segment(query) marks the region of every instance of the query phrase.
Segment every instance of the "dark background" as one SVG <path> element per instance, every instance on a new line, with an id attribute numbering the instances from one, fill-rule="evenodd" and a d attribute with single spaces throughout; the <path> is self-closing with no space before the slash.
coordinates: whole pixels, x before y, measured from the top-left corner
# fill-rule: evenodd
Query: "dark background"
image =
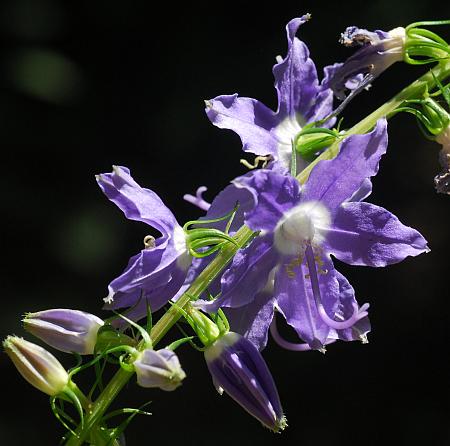
<path id="1" fill-rule="evenodd" d="M 211 126 L 203 111 L 203 99 L 234 92 L 257 98 L 273 108 L 277 105 L 271 70 L 276 55 L 286 53 L 285 25 L 290 18 L 311 11 L 314 20 L 301 28 L 299 35 L 308 45 L 320 73 L 323 66 L 343 59 L 352 53 L 336 43 L 340 33 L 349 25 L 388 30 L 417 20 L 450 18 L 448 4 L 422 1 L 320 2 L 276 2 L 266 6 L 260 2 L 190 2 L 180 6 L 165 1 L 158 12 L 145 1 L 109 1 L 3 0 L 0 9 L 0 127 L 3 228 L 0 335 L 25 335 L 19 319 L 24 312 L 57 307 L 82 309 L 106 316 L 100 309 L 108 282 L 122 271 L 129 257 L 140 249 L 146 226 L 126 220 L 118 209 L 103 196 L 94 180 L 94 174 L 108 171 L 113 163 L 128 166 L 139 183 L 156 191 L 182 222 L 201 214 L 181 197 L 201 185 L 209 186 L 206 196 L 209 200 L 233 178 L 246 171 L 239 163 L 242 153 L 238 136 Z M 368 345 L 341 343 L 330 346 L 327 354 L 287 352 L 270 342 L 264 354 L 276 379 L 290 427 L 279 436 L 266 431 L 229 398 L 217 396 L 200 354 L 185 347 L 179 352 L 188 377 L 182 387 L 174 393 L 143 389 L 131 382 L 116 406 L 137 406 L 150 399 L 153 417 L 137 417 L 127 432 L 128 444 L 211 444 L 281 443 L 306 446 L 338 445 L 441 445 L 449 443 L 448 359 L 448 269 L 450 197 L 436 195 L 432 180 L 438 169 L 438 145 L 423 139 L 411 117 L 399 116 L 390 123 L 390 143 L 370 200 L 393 211 L 405 223 L 419 229 L 429 241 L 431 253 L 379 270 L 338 265 L 354 286 L 360 303 L 370 302 L 373 328 Z M 0 357 L 2 391 L 0 445 L 56 445 L 63 431 L 50 412 L 47 397 L 26 384 L 3 353 Z M 425 71 L 421 68 L 397 64 L 345 110 L 345 125 L 351 126 Z M 438 30 L 449 41 L 449 27 Z"/>

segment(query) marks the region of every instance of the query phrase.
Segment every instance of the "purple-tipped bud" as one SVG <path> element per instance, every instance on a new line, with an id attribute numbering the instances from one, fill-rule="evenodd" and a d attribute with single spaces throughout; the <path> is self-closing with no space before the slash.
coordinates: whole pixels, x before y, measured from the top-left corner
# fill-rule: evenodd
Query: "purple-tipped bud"
<path id="1" fill-rule="evenodd" d="M 162 349 L 157 351 L 150 349 L 145 349 L 134 363 L 137 378 L 137 382 L 140 386 L 150 388 L 159 388 L 166 391 L 172 391 L 181 385 L 182 380 L 187 376 L 181 367 L 178 357 L 171 349 Z"/>
<path id="2" fill-rule="evenodd" d="M 282 409 L 278 393 L 274 381 L 266 364 L 259 351 L 249 340 L 234 332 L 228 332 L 205 350 L 205 358 L 214 383 L 219 393 L 226 392 L 249 413 L 256 418 L 265 426 L 275 432 L 283 430 L 287 424 Z"/>
<path id="3" fill-rule="evenodd" d="M 53 355 L 43 348 L 22 338 L 15 336 L 8 336 L 3 342 L 3 346 L 6 352 L 13 362 L 20 374 L 32 385 L 43 392 L 51 396 L 54 396 L 62 392 L 68 384 L 69 378 L 68 374 L 62 365 Z"/>
<path id="4" fill-rule="evenodd" d="M 65 309 L 52 309 L 28 314 L 23 319 L 25 329 L 49 345 L 60 351 L 71 353 L 73 352 L 82 355 L 93 354 L 99 328 L 104 325 L 104 321 L 92 314 L 77 310 Z"/>

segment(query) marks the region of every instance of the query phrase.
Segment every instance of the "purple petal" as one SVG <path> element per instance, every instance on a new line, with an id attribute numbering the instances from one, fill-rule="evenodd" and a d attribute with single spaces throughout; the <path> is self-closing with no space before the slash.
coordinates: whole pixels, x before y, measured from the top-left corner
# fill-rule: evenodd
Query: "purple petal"
<path id="1" fill-rule="evenodd" d="M 167 302 L 178 290 L 183 284 L 190 262 L 190 257 L 185 253 L 180 256 L 179 252 L 170 245 L 168 245 L 165 250 L 158 252 L 157 248 L 143 250 L 131 259 L 127 268 L 120 276 L 110 283 L 109 288 L 109 296 L 104 300 L 110 305 L 106 308 L 116 308 L 129 307 L 135 305 L 141 298 L 144 302 L 148 302 L 152 311 L 155 311 Z"/>
<path id="2" fill-rule="evenodd" d="M 214 199 L 204 219 L 213 219 L 222 217 L 230 212 L 238 204 L 239 206 L 232 223 L 230 231 L 232 233 L 238 230 L 244 223 L 244 214 L 252 209 L 255 203 L 253 194 L 246 188 L 241 185 L 238 177 L 237 181 L 234 181 L 218 194 Z M 214 223 L 214 227 L 224 231 L 227 223 L 227 221 Z M 252 176 L 251 172 L 243 176 Z"/>
<path id="3" fill-rule="evenodd" d="M 246 223 L 253 231 L 262 230 L 273 231 L 278 222 L 285 212 L 290 209 L 300 201 L 300 187 L 298 181 L 294 178 L 288 175 L 283 175 L 275 171 L 259 169 L 251 174 L 253 175 L 241 177 L 235 180 L 234 183 L 246 188 L 253 194 L 256 205 L 253 210 L 246 214 Z"/>
<path id="4" fill-rule="evenodd" d="M 206 112 L 208 117 L 214 125 L 218 127 L 232 130 L 238 134 L 242 141 L 244 151 L 251 152 L 258 155 L 276 155 L 277 147 L 277 141 L 271 130 L 280 122 L 274 112 L 260 102 L 252 98 L 240 97 L 236 94 L 219 96 L 206 102 Z"/>
<path id="5" fill-rule="evenodd" d="M 309 273 L 308 268 L 303 264 L 297 267 L 293 270 L 294 274 L 288 274 L 286 267 L 290 262 L 291 258 L 285 258 L 284 264 L 280 266 L 275 277 L 275 295 L 278 307 L 285 318 L 288 324 L 294 328 L 300 338 L 309 344 L 312 349 L 321 349 L 326 343 L 331 328 L 323 321 L 318 312 L 312 292 L 310 280 L 307 278 Z M 333 316 L 336 310 L 339 299 L 339 289 L 334 267 L 330 259 L 327 257 L 322 260 L 328 273 L 319 275 L 319 283 L 322 300 L 323 305 L 328 315 Z"/>
<path id="6" fill-rule="evenodd" d="M 269 291 L 263 290 L 255 295 L 253 301 L 244 306 L 237 308 L 223 308 L 230 324 L 231 330 L 240 334 L 246 338 L 256 346 L 260 351 L 267 345 L 268 337 L 268 330 L 274 315 L 274 311 L 275 301 L 273 297 L 273 290 Z"/>
<path id="7" fill-rule="evenodd" d="M 353 46 L 364 45 L 374 45 L 381 42 L 383 40 L 389 38 L 389 33 L 381 30 L 369 31 L 365 29 L 358 28 L 357 26 L 349 26 L 341 35 L 339 42 L 345 46 L 349 47 Z"/>
<path id="8" fill-rule="evenodd" d="M 346 278 L 342 274 L 335 270 L 336 278 L 339 285 L 339 307 L 338 311 L 342 319 L 348 319 L 352 315 L 354 306 L 356 302 L 354 290 Z M 367 316 L 357 321 L 351 328 L 340 330 L 336 330 L 336 335 L 340 340 L 349 341 L 358 340 L 364 343 L 367 343 L 366 335 L 370 332 L 371 328 L 368 316 Z"/>
<path id="9" fill-rule="evenodd" d="M 360 187 L 348 200 L 348 201 L 353 202 L 362 201 L 368 197 L 372 192 L 372 183 L 370 179 L 366 178 L 363 182 Z"/>
<path id="10" fill-rule="evenodd" d="M 168 236 L 179 226 L 173 214 L 153 191 L 143 188 L 136 183 L 131 176 L 128 168 L 118 166 L 114 166 L 112 173 L 101 174 L 97 176 L 97 181 L 100 187 L 107 197 L 119 207 L 128 219 L 140 221 L 144 222 L 160 231 L 164 236 Z"/>
<path id="11" fill-rule="evenodd" d="M 198 301 L 195 305 L 210 312 L 214 312 L 221 307 L 240 307 L 253 301 L 255 294 L 259 292 L 266 284 L 270 271 L 275 267 L 278 257 L 276 252 L 272 247 L 272 238 L 267 237 L 259 237 L 248 247 L 238 252 L 234 257 L 231 265 L 222 276 L 221 283 L 221 294 L 219 298 L 214 301 L 209 302 L 205 301 Z"/>
<path id="12" fill-rule="evenodd" d="M 348 199 L 360 189 L 366 179 L 377 174 L 380 157 L 386 152 L 387 144 L 387 124 L 385 118 L 378 121 L 374 130 L 368 134 L 360 135 L 352 135 L 345 139 L 336 158 L 329 160 L 321 160 L 312 171 L 304 190 L 302 201 L 321 201 L 333 213 L 342 202 Z"/>
<path id="13" fill-rule="evenodd" d="M 278 94 L 278 113 L 280 117 L 284 118 L 288 116 L 297 118 L 297 114 L 300 114 L 300 124 L 303 125 L 308 121 L 311 114 L 311 106 L 314 102 L 317 93 L 319 88 L 316 69 L 314 63 L 309 57 L 309 51 L 304 43 L 295 37 L 298 28 L 310 18 L 310 15 L 305 15 L 300 18 L 296 18 L 292 20 L 287 24 L 286 28 L 288 43 L 288 51 L 285 59 L 273 67 L 273 71 L 275 79 L 275 84 Z"/>
<path id="14" fill-rule="evenodd" d="M 353 265 L 382 266 L 399 262 L 409 256 L 416 256 L 429 250 L 426 241 L 419 232 L 412 228 L 404 225 L 391 213 L 383 208 L 364 202 L 344 203 L 339 209 L 336 215 L 333 226 L 327 234 L 326 242 L 328 250 L 340 260 Z"/>

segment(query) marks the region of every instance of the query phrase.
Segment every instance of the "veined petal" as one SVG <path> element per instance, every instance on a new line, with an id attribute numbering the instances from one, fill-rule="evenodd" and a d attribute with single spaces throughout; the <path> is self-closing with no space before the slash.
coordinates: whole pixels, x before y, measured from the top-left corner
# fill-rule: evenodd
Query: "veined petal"
<path id="1" fill-rule="evenodd" d="M 260 169 L 248 176 L 240 177 L 233 182 L 246 188 L 252 193 L 255 201 L 255 207 L 246 214 L 246 223 L 253 231 L 262 230 L 273 231 L 283 214 L 297 204 L 300 199 L 300 187 L 298 181 L 294 178 L 288 175 L 283 175 L 275 171 Z"/>
<path id="2" fill-rule="evenodd" d="M 273 285 L 271 290 L 264 289 L 255 295 L 253 301 L 244 306 L 237 308 L 224 308 L 225 313 L 230 324 L 231 330 L 240 334 L 246 338 L 256 346 L 260 351 L 267 345 L 268 337 L 268 331 L 274 315 L 275 300 L 273 296 Z"/>
<path id="3" fill-rule="evenodd" d="M 340 151 L 336 158 L 329 160 L 321 160 L 312 171 L 304 189 L 303 200 L 320 201 L 333 213 L 341 203 L 350 198 L 363 185 L 364 181 L 377 173 L 380 158 L 386 152 L 387 144 L 387 126 L 386 119 L 382 118 L 377 123 L 373 131 L 363 135 L 352 135 L 345 139 L 341 145 Z"/>
<path id="4" fill-rule="evenodd" d="M 354 306 L 357 305 L 354 289 L 343 275 L 336 270 L 335 273 L 339 286 L 339 300 L 338 313 L 343 320 L 348 319 L 352 314 L 354 310 Z M 367 343 L 366 335 L 370 332 L 371 328 L 370 322 L 368 316 L 366 316 L 355 323 L 352 327 L 345 329 L 335 330 L 336 338 L 346 341 L 351 341 L 358 340 L 364 343 Z M 334 338 L 331 332 L 329 337 Z"/>
<path id="5" fill-rule="evenodd" d="M 295 36 L 299 27 L 311 17 L 307 14 L 299 18 L 295 18 L 288 23 L 286 28 L 288 43 L 287 57 L 273 67 L 273 71 L 275 79 L 275 84 L 278 94 L 278 112 L 279 116 L 284 118 L 288 116 L 295 117 L 299 120 L 300 125 L 304 125 L 309 119 L 312 106 L 319 88 L 316 69 L 314 63 L 309 57 L 309 51 L 306 45 Z"/>
<path id="6" fill-rule="evenodd" d="M 309 344 L 312 349 L 321 349 L 325 345 L 331 329 L 322 319 L 318 311 L 314 298 L 310 280 L 308 276 L 309 272 L 307 267 L 303 264 L 290 270 L 293 274 L 289 273 L 287 269 L 293 258 L 286 257 L 275 276 L 275 296 L 278 308 L 285 318 L 288 324 L 294 328 L 300 338 Z M 339 300 L 339 287 L 335 275 L 335 269 L 329 257 L 323 259 L 324 274 L 319 274 L 319 283 L 323 306 L 330 317 L 335 314 Z"/>
<path id="7" fill-rule="evenodd" d="M 333 225 L 327 234 L 326 242 L 328 250 L 340 260 L 353 265 L 364 265 L 378 267 L 400 262 L 408 256 L 414 256 L 429 251 L 426 241 L 419 232 L 412 228 L 404 225 L 393 214 L 381 207 L 365 202 L 352 202 L 343 204 L 337 211 Z"/>
<path id="8" fill-rule="evenodd" d="M 263 289 L 266 284 L 270 272 L 276 264 L 278 257 L 277 253 L 272 247 L 272 237 L 259 237 L 248 247 L 240 251 L 234 256 L 232 264 L 224 273 L 221 280 L 221 294 L 219 298 L 214 301 L 209 302 L 205 301 L 198 301 L 196 305 L 203 309 L 214 312 L 221 307 L 241 307 L 252 302 L 256 293 Z"/>
<path id="9" fill-rule="evenodd" d="M 232 233 L 238 230 L 244 223 L 244 214 L 249 211 L 254 207 L 254 196 L 248 189 L 240 184 L 238 178 L 236 182 L 234 181 L 218 194 L 214 199 L 206 215 L 203 219 L 212 219 L 221 217 L 229 213 L 238 203 L 238 208 L 229 231 Z M 227 224 L 227 220 L 215 223 L 214 222 L 214 227 L 224 231 Z M 243 176 L 252 176 L 251 172 Z"/>
<path id="10" fill-rule="evenodd" d="M 260 102 L 255 99 L 244 97 L 240 97 L 236 94 L 232 95 L 222 95 L 210 100 L 206 101 L 206 113 L 211 122 L 218 127 L 232 130 L 238 134 L 242 141 L 244 151 L 251 152 L 258 155 L 276 155 L 277 145 L 276 137 L 270 132 L 280 122 L 274 112 Z"/>
<path id="11" fill-rule="evenodd" d="M 128 168 L 117 166 L 113 166 L 113 172 L 97 175 L 97 181 L 100 187 L 107 197 L 119 207 L 128 219 L 144 222 L 160 231 L 163 236 L 167 236 L 174 232 L 175 228 L 180 228 L 173 214 L 164 204 L 157 194 L 150 190 L 143 188 L 137 184 L 131 176 Z"/>
<path id="12" fill-rule="evenodd" d="M 121 275 L 111 282 L 108 288 L 110 293 L 104 301 L 111 305 L 107 308 L 118 308 L 132 306 L 141 298 L 150 304 L 152 311 L 155 311 L 167 302 L 173 295 L 168 295 L 167 291 L 176 293 L 183 283 L 190 263 L 190 256 L 186 253 L 180 255 L 179 253 L 172 245 L 168 244 L 164 250 L 152 249 L 145 249 L 135 256 L 131 258 L 127 267 Z M 158 289 L 156 295 L 152 292 Z"/>

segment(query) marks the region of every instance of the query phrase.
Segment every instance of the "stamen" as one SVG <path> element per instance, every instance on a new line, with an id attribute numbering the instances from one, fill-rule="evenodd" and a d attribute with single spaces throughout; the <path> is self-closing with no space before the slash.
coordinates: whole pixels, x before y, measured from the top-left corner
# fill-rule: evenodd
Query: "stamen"
<path id="1" fill-rule="evenodd" d="M 203 186 L 202 186 L 197 189 L 196 194 L 195 196 L 194 196 L 190 194 L 185 194 L 183 197 L 184 200 L 196 206 L 205 211 L 206 211 L 210 208 L 211 204 L 205 201 L 202 196 L 203 194 L 207 189 L 207 187 Z"/>
<path id="2" fill-rule="evenodd" d="M 249 163 L 248 161 L 244 159 L 240 159 L 240 163 L 244 165 L 246 167 L 251 170 L 260 167 L 259 165 L 261 162 L 261 168 L 265 168 L 270 161 L 272 160 L 272 156 L 270 155 L 266 155 L 268 156 L 259 156 L 255 157 L 254 162 L 253 164 Z"/>
<path id="3" fill-rule="evenodd" d="M 341 321 L 337 321 L 331 318 L 327 313 L 322 303 L 319 282 L 315 263 L 314 254 L 310 243 L 305 250 L 305 255 L 310 277 L 313 294 L 318 312 L 322 320 L 330 327 L 338 330 L 350 328 L 358 321 L 368 315 L 366 310 L 369 308 L 369 304 L 364 304 L 360 309 L 356 303 L 353 303 L 353 314 L 348 319 Z"/>

